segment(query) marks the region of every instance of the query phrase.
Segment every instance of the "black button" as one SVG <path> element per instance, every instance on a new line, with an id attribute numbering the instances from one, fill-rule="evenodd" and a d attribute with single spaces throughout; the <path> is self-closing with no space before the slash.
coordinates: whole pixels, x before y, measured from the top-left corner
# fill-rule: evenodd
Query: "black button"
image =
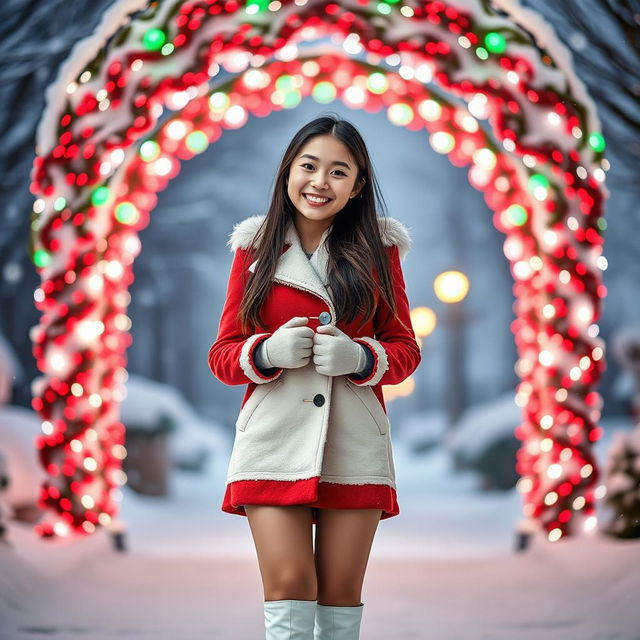
<path id="1" fill-rule="evenodd" d="M 319 314 L 319 323 L 323 325 L 328 325 L 331 321 L 331 315 L 328 311 L 324 311 Z"/>
<path id="2" fill-rule="evenodd" d="M 313 399 L 314 404 L 319 407 L 323 405 L 325 401 L 324 395 L 320 394 L 316 394 Z"/>

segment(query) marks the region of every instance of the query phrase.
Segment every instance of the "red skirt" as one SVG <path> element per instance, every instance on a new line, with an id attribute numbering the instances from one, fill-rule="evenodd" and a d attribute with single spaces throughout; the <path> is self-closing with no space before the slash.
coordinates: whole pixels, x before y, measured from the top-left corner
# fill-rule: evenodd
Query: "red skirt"
<path id="1" fill-rule="evenodd" d="M 376 484 L 353 485 L 325 482 L 320 482 L 319 476 L 307 479 L 292 481 L 264 480 L 243 480 L 231 482 L 227 485 L 221 508 L 224 512 L 247 516 L 243 505 L 303 505 L 312 508 L 313 524 L 317 524 L 316 509 L 382 509 L 381 520 L 389 518 L 399 514 L 396 491 L 388 485 Z"/>

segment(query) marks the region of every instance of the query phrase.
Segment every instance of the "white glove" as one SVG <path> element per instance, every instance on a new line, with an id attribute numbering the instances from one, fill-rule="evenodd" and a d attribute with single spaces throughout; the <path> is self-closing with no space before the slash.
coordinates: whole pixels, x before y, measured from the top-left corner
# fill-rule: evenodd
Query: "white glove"
<path id="1" fill-rule="evenodd" d="M 304 325 L 309 322 L 307 317 L 293 317 L 279 328 L 268 338 L 263 343 L 262 354 L 269 367 L 286 368 L 298 368 L 307 364 L 312 356 L 314 330 L 310 327 Z"/>
<path id="2" fill-rule="evenodd" d="M 313 343 L 313 361 L 317 372 L 329 376 L 347 375 L 359 372 L 365 367 L 367 360 L 363 346 L 353 340 L 334 325 L 320 325 L 316 331 Z"/>

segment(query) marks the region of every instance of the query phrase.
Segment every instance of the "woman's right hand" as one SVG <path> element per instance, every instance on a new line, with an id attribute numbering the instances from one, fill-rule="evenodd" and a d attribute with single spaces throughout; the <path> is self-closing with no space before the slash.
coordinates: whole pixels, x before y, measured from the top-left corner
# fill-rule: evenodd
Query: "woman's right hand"
<path id="1" fill-rule="evenodd" d="M 308 322 L 308 317 L 293 317 L 274 332 L 270 337 L 265 340 L 262 353 L 271 367 L 284 368 L 298 368 L 306 365 L 311 359 L 313 352 L 313 339 L 315 331 L 311 327 L 305 326 Z"/>

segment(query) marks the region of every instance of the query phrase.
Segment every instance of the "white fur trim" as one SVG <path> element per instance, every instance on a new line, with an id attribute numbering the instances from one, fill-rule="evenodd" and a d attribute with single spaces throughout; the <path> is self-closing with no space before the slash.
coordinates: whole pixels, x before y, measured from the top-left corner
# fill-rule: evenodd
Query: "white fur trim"
<path id="1" fill-rule="evenodd" d="M 251 336 L 245 341 L 241 349 L 240 356 L 240 365 L 247 377 L 252 381 L 258 384 L 268 383 L 281 376 L 282 370 L 278 371 L 275 375 L 269 378 L 263 378 L 257 375 L 252 362 L 249 356 L 249 353 L 252 346 L 261 336 L 270 335 L 267 333 L 259 333 Z"/>
<path id="2" fill-rule="evenodd" d="M 400 258 L 402 261 L 408 253 L 411 247 L 412 241 L 407 227 L 398 220 L 392 217 L 378 217 L 379 228 L 384 246 L 397 245 L 399 250 Z M 265 215 L 255 215 L 241 221 L 235 225 L 227 243 L 232 253 L 239 248 L 247 249 L 250 245 L 258 246 L 260 240 L 256 235 L 260 226 L 265 219 Z"/>
<path id="3" fill-rule="evenodd" d="M 350 381 L 361 386 L 369 385 L 373 386 L 379 383 L 382 377 L 389 367 L 387 355 L 386 351 L 380 342 L 367 336 L 357 337 L 357 339 L 368 344 L 373 349 L 377 356 L 377 365 L 373 377 L 364 382 L 359 381 L 355 379 L 350 379 Z"/>

